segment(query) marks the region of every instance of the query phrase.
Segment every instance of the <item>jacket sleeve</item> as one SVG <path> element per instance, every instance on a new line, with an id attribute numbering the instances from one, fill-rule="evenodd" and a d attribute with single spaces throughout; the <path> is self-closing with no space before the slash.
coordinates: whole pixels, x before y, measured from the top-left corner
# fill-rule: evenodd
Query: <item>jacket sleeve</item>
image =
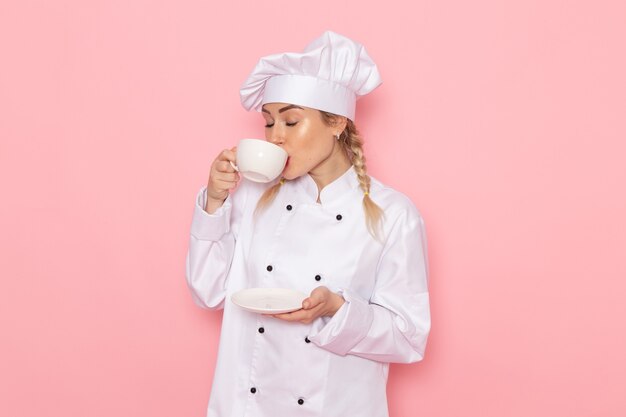
<path id="1" fill-rule="evenodd" d="M 204 209 L 206 198 L 206 186 L 199 191 L 196 199 L 192 221 L 189 245 L 186 261 L 186 280 L 194 301 L 200 307 L 211 309 L 223 309 L 226 292 L 226 283 L 235 249 L 235 244 L 242 215 L 242 210 L 246 197 L 246 191 L 241 187 L 227 198 L 222 206 L 213 214 L 207 213 Z"/>
<path id="2" fill-rule="evenodd" d="M 365 299 L 351 289 L 338 289 L 346 301 L 332 318 L 323 320 L 319 319 L 314 323 L 314 333 L 308 338 L 320 347 L 340 355 L 354 355 L 381 362 L 394 362 L 405 363 L 416 362 L 423 359 L 430 327 L 430 315 L 428 285 L 428 267 L 426 237 L 424 222 L 417 210 L 413 208 L 398 218 L 389 233 L 378 264 L 375 288 L 369 300 Z"/>

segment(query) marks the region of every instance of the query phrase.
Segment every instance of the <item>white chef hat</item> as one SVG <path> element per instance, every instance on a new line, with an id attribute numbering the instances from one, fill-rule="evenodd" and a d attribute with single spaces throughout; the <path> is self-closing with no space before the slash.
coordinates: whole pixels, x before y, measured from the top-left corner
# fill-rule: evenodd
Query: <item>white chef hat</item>
<path id="1" fill-rule="evenodd" d="M 300 53 L 288 52 L 269 55 L 261 58 L 252 72 L 240 88 L 241 104 L 248 110 L 261 111 L 262 104 L 278 102 L 300 105 L 344 116 L 354 121 L 356 100 L 372 91 L 382 83 L 377 66 L 367 53 L 364 46 L 346 37 L 331 31 L 326 31 L 318 38 L 314 40 Z"/>

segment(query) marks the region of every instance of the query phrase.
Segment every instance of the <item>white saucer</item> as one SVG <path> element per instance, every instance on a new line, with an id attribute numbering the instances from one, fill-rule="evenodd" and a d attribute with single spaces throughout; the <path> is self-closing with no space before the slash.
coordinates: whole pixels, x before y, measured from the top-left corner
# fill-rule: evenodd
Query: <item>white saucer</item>
<path id="1" fill-rule="evenodd" d="M 252 312 L 268 314 L 277 314 L 295 311 L 302 308 L 302 301 L 309 296 L 298 291 L 282 288 L 251 288 L 238 291 L 231 296 L 231 301 L 242 308 Z"/>

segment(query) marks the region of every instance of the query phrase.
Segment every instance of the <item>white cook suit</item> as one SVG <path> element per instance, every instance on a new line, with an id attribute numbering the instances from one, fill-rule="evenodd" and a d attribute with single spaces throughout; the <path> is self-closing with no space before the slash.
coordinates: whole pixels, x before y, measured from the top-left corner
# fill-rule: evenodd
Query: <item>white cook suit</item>
<path id="1" fill-rule="evenodd" d="M 213 215 L 205 212 L 206 187 L 199 192 L 193 216 L 186 270 L 188 284 L 195 302 L 203 308 L 224 309 L 218 356 L 207 415 L 211 417 L 388 417 L 386 389 L 389 362 L 415 362 L 423 358 L 430 326 L 427 252 L 424 222 L 419 212 L 407 197 L 372 178 L 370 196 L 384 211 L 382 240 L 377 241 L 368 233 L 362 202 L 363 195 L 353 166 L 340 177 L 322 189 L 319 204 L 317 186 L 309 174 L 284 183 L 273 202 L 262 213 L 253 214 L 259 198 L 268 186 L 242 180 L 238 188 Z M 310 324 L 287 322 L 270 316 L 245 311 L 232 303 L 230 297 L 235 291 L 253 287 L 290 288 L 308 294 L 319 285 L 343 295 L 345 302 L 333 317 L 318 318 Z"/>

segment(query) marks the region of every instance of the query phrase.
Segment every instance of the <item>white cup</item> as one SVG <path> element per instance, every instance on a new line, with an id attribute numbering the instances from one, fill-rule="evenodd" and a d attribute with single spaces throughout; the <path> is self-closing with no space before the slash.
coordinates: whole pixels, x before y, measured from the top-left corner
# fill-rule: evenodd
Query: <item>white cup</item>
<path id="1" fill-rule="evenodd" d="M 288 155 L 286 151 L 280 147 L 267 141 L 258 139 L 242 139 L 237 146 L 236 161 L 236 165 L 231 162 L 231 165 L 245 178 L 251 181 L 264 183 L 272 181 L 281 174 L 285 166 Z"/>

